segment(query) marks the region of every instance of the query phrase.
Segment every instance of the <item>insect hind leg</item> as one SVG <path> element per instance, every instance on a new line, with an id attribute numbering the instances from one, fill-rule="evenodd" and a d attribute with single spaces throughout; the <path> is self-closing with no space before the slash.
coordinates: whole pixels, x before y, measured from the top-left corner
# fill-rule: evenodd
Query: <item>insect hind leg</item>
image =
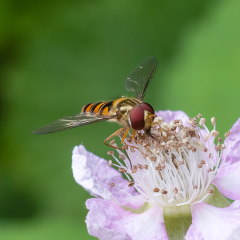
<path id="1" fill-rule="evenodd" d="M 124 130 L 124 128 L 122 128 L 118 130 L 107 138 L 108 139 L 105 139 L 103 143 L 106 145 L 116 149 L 122 149 L 120 150 L 124 149 L 122 147 L 118 147 L 108 144 L 107 141 L 108 141 L 115 136 L 116 136 Z"/>

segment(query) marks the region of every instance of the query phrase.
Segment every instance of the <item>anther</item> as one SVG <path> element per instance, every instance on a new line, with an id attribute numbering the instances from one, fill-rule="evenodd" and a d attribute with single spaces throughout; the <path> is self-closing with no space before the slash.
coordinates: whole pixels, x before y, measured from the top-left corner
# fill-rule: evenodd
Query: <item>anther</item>
<path id="1" fill-rule="evenodd" d="M 179 147 L 181 147 L 185 144 L 181 142 L 180 142 L 176 145 Z"/>
<path id="2" fill-rule="evenodd" d="M 226 147 L 226 145 L 224 144 L 222 144 L 220 145 L 222 149 L 225 149 Z"/>
<path id="3" fill-rule="evenodd" d="M 219 132 L 215 130 L 212 130 L 211 133 L 212 137 L 214 137 L 214 138 L 218 136 L 219 134 Z"/>
<path id="4" fill-rule="evenodd" d="M 114 187 L 115 185 L 116 184 L 112 183 L 111 182 L 110 187 Z"/>
<path id="5" fill-rule="evenodd" d="M 193 189 L 197 189 L 198 187 L 196 184 L 193 188 Z"/>
<path id="6" fill-rule="evenodd" d="M 123 168 L 119 168 L 118 171 L 121 173 L 123 173 L 127 171 L 127 170 Z"/>
<path id="7" fill-rule="evenodd" d="M 135 151 L 133 147 L 130 147 L 130 151 L 134 153 Z"/>
<path id="8" fill-rule="evenodd" d="M 129 181 L 128 183 L 128 187 L 132 187 L 134 185 L 134 181 Z"/>
<path id="9" fill-rule="evenodd" d="M 157 170 L 162 170 L 162 168 L 159 164 L 157 167 L 154 168 Z"/>
<path id="10" fill-rule="evenodd" d="M 202 164 L 205 164 L 205 161 L 203 160 L 202 159 L 200 163 Z"/>
<path id="11" fill-rule="evenodd" d="M 112 155 L 113 157 L 114 153 L 113 151 L 108 151 L 107 153 L 108 155 Z"/>
<path id="12" fill-rule="evenodd" d="M 163 189 L 161 191 L 162 194 L 167 194 L 169 192 Z"/>
<path id="13" fill-rule="evenodd" d="M 184 163 L 184 161 L 180 161 L 176 164 L 181 165 L 185 164 Z"/>
<path id="14" fill-rule="evenodd" d="M 109 160 L 108 163 L 108 164 L 111 168 L 113 165 L 112 160 Z"/>
<path id="15" fill-rule="evenodd" d="M 173 191 L 176 195 L 178 193 L 178 189 L 176 188 L 174 188 Z"/>
<path id="16" fill-rule="evenodd" d="M 161 190 L 159 188 L 155 188 L 154 187 L 153 192 L 159 192 Z"/>
<path id="17" fill-rule="evenodd" d="M 214 190 L 207 190 L 207 193 L 214 193 Z"/>
<path id="18" fill-rule="evenodd" d="M 220 136 L 217 140 L 219 143 L 222 142 L 222 138 Z"/>
<path id="19" fill-rule="evenodd" d="M 205 118 L 201 118 L 199 122 L 199 125 L 203 127 L 205 124 L 205 120 L 206 122 Z"/>
<path id="20" fill-rule="evenodd" d="M 148 169 L 148 165 L 143 165 L 144 170 L 145 169 Z"/>
<path id="21" fill-rule="evenodd" d="M 197 116 L 197 118 L 201 118 L 203 116 L 199 113 Z"/>
<path id="22" fill-rule="evenodd" d="M 210 167 L 207 171 L 207 172 L 211 172 L 212 170 Z"/>
<path id="23" fill-rule="evenodd" d="M 208 150 L 208 148 L 204 147 L 203 152 L 207 152 Z"/>
<path id="24" fill-rule="evenodd" d="M 225 133 L 225 138 L 229 137 L 232 132 L 230 131 L 229 131 Z"/>
<path id="25" fill-rule="evenodd" d="M 122 154 L 120 154 L 119 157 L 121 160 L 125 160 L 127 158 Z"/>
<path id="26" fill-rule="evenodd" d="M 150 160 L 156 162 L 156 159 L 158 158 L 154 157 L 150 157 Z"/>
<path id="27" fill-rule="evenodd" d="M 137 167 L 138 166 L 134 165 L 132 167 L 132 173 L 136 173 L 137 171 Z"/>
<path id="28" fill-rule="evenodd" d="M 114 143 L 115 145 L 115 140 L 114 138 L 111 142 L 110 140 L 110 142 L 111 147 Z"/>
<path id="29" fill-rule="evenodd" d="M 202 168 L 202 164 L 197 164 L 198 169 L 199 168 Z"/>
<path id="30" fill-rule="evenodd" d="M 216 123 L 216 118 L 214 117 L 212 117 L 211 120 L 212 125 L 214 126 Z"/>
<path id="31" fill-rule="evenodd" d="M 130 143 L 132 141 L 132 137 L 128 137 L 127 139 L 128 140 L 126 141 Z"/>
<path id="32" fill-rule="evenodd" d="M 140 164 L 137 164 L 137 168 L 142 169 L 144 167 Z"/>
<path id="33" fill-rule="evenodd" d="M 166 162 L 165 159 L 161 159 L 160 162 L 163 164 Z"/>

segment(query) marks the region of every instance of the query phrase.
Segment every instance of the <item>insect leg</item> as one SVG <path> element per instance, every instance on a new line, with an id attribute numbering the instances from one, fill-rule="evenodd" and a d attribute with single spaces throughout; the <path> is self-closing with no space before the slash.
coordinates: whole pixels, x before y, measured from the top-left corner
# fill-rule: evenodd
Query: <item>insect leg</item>
<path id="1" fill-rule="evenodd" d="M 117 135 L 125 129 L 123 128 L 122 128 L 118 130 L 107 138 L 108 139 L 105 139 L 103 143 L 108 146 L 118 149 L 122 149 L 123 148 L 113 146 L 109 144 L 105 143 L 108 141 L 112 138 Z"/>
<path id="2" fill-rule="evenodd" d="M 133 130 L 132 136 L 132 140 L 134 140 L 135 136 L 136 130 Z"/>
<path id="3" fill-rule="evenodd" d="M 123 143 L 130 129 L 131 128 L 127 128 L 122 139 L 121 143 Z"/>

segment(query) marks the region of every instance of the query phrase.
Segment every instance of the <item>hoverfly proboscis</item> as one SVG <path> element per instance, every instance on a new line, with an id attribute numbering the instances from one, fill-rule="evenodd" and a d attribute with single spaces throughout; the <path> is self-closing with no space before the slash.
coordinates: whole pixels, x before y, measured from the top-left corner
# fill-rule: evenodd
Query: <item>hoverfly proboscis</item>
<path id="1" fill-rule="evenodd" d="M 122 144 L 130 129 L 132 129 L 132 139 L 134 140 L 136 130 L 144 130 L 148 134 L 150 134 L 151 126 L 153 121 L 156 116 L 152 107 L 150 104 L 143 102 L 146 91 L 156 70 L 157 64 L 156 58 L 150 57 L 141 63 L 127 78 L 125 86 L 128 91 L 134 91 L 136 94 L 136 98 L 126 97 L 119 98 L 113 101 L 109 101 L 93 103 L 88 104 L 84 106 L 79 114 L 62 118 L 48 125 L 33 132 L 33 134 L 45 134 L 52 133 L 69 129 L 85 125 L 103 121 L 110 121 L 119 123 L 123 127 L 104 140 L 104 144 L 119 149 L 123 149 L 119 147 L 106 144 L 110 139 L 124 131 L 124 134 L 122 138 Z"/>

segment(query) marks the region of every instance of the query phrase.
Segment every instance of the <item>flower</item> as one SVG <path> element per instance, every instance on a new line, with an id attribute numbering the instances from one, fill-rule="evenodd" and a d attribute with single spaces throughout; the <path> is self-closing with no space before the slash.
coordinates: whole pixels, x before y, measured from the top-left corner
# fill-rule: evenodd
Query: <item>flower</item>
<path id="1" fill-rule="evenodd" d="M 159 111 L 154 122 L 150 137 L 139 131 L 134 142 L 131 136 L 126 139 L 124 144 L 127 149 L 125 154 L 118 150 L 119 158 L 115 157 L 113 150 L 108 152 L 118 164 L 114 164 L 111 160 L 107 161 L 89 152 L 82 145 L 74 147 L 72 167 L 75 180 L 95 197 L 86 201 L 86 205 L 89 210 L 86 220 L 89 233 L 102 240 L 153 240 L 182 239 L 193 240 L 228 240 L 233 232 L 240 227 L 240 118 L 234 125 L 231 130 L 225 134 L 226 139 L 222 145 L 222 138 L 217 138 L 217 145 L 214 144 L 214 140 L 218 135 L 215 118 L 211 119 L 213 130 L 209 131 L 205 125 L 205 119 L 200 114 L 195 118 L 190 119 L 186 114 L 180 111 Z M 222 194 L 235 201 L 231 204 Z M 197 126 L 197 118 L 200 118 L 199 123 L 202 128 Z M 127 180 L 123 179 L 122 173 L 126 176 Z M 117 167 L 118 171 L 112 167 Z"/>

